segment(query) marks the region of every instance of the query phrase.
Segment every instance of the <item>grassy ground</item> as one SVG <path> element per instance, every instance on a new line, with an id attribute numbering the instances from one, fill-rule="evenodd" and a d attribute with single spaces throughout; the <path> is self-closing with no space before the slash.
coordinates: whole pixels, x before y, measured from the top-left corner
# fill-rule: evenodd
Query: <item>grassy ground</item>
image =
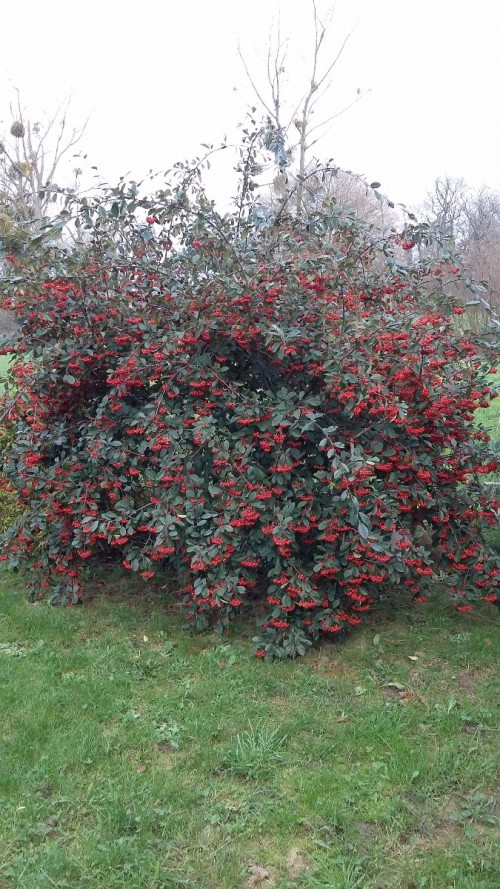
<path id="1" fill-rule="evenodd" d="M 476 421 L 488 428 L 492 439 L 492 443 L 499 455 L 500 453 L 500 396 L 490 403 L 489 408 L 479 408 L 476 412 Z M 500 527 L 488 531 L 487 537 L 489 542 L 498 553 L 500 553 Z M 500 483 L 500 470 L 486 477 L 485 481 Z M 500 371 L 491 376 L 490 379 L 496 382 L 500 382 Z"/>
<path id="2" fill-rule="evenodd" d="M 326 645 L 295 663 L 267 663 L 250 658 L 242 624 L 225 637 L 183 635 L 179 613 L 161 591 L 132 595 L 119 578 L 95 581 L 83 608 L 53 609 L 44 604 L 29 605 L 12 575 L 0 574 L 0 889 L 105 889 L 238 889 L 242 887 L 320 889 L 491 889 L 498 886 L 499 854 L 495 844 L 500 800 L 498 786 L 498 733 L 495 720 L 495 661 L 499 653 L 495 611 L 490 606 L 468 618 L 434 605 L 378 615 L 344 645 Z"/>
<path id="3" fill-rule="evenodd" d="M 0 385 L 2 382 L 2 378 L 6 375 L 11 357 L 10 355 L 0 355 Z"/>
<path id="4" fill-rule="evenodd" d="M 488 408 L 479 408 L 475 414 L 477 421 L 489 428 L 493 443 L 500 443 L 500 396 L 491 402 Z M 495 374 L 488 377 L 489 381 L 500 383 L 500 371 Z"/>
<path id="5" fill-rule="evenodd" d="M 297 663 L 269 664 L 249 658 L 246 631 L 240 623 L 226 638 L 184 636 L 179 615 L 163 594 L 136 595 L 118 579 L 95 582 L 83 609 L 57 609 L 26 603 L 20 582 L 2 572 L 0 586 L 0 889 L 182 889 L 321 889 L 492 889 L 497 887 L 500 858 L 496 842 L 500 809 L 496 663 L 499 653 L 496 611 L 490 608 L 466 618 L 432 604 L 393 615 L 387 610 L 342 646 L 325 645 Z M 492 428 L 493 439 L 500 440 L 500 402 L 499 398 L 477 417 Z M 0 378 L 8 360 L 0 355 Z"/>

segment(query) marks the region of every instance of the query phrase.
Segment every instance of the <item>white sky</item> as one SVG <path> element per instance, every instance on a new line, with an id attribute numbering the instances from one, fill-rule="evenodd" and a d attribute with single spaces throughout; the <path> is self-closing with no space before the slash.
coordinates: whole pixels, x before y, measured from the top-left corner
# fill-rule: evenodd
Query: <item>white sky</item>
<path id="1" fill-rule="evenodd" d="M 268 34 L 281 9 L 281 38 L 289 38 L 289 96 L 298 100 L 312 41 L 312 18 L 309 0 L 170 0 L 78 0 L 24 0 L 20 5 L 10 2 L 1 5 L 2 49 L 0 60 L 0 120 L 6 120 L 13 86 L 19 86 L 28 117 L 36 118 L 42 109 L 52 113 L 71 91 L 73 123 L 79 124 L 90 114 L 90 121 L 81 148 L 111 182 L 130 171 L 139 178 L 149 169 L 164 170 L 174 162 L 197 154 L 201 142 L 217 142 L 227 133 L 230 139 L 253 99 L 237 51 L 239 41 L 252 72 L 264 90 Z M 500 69 L 500 5 L 498 0 L 337 0 L 324 61 L 332 57 L 350 28 L 355 27 L 317 117 L 327 117 L 350 101 L 358 88 L 369 91 L 361 101 L 334 122 L 315 150 L 316 154 L 382 183 L 382 190 L 394 200 L 412 206 L 422 201 L 437 175 L 461 176 L 471 185 L 500 189 L 500 132 L 499 109 Z M 225 151 L 218 167 L 217 189 L 230 177 L 231 157 Z M 329 0 L 316 0 L 320 11 L 329 9 Z"/>

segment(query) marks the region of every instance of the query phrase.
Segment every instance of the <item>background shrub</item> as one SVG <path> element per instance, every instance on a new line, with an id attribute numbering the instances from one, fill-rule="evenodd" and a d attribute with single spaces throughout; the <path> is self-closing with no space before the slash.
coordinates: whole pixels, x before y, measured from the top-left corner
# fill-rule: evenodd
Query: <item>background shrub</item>
<path id="1" fill-rule="evenodd" d="M 0 486 L 0 532 L 4 533 L 7 529 L 11 527 L 18 517 L 20 513 L 20 511 L 15 494 L 10 490 L 2 489 Z"/>
<path id="2" fill-rule="evenodd" d="M 21 509 L 15 491 L 4 476 L 0 476 L 0 534 L 6 532 L 15 522 L 21 514 Z M 7 452 L 11 449 L 13 440 L 13 433 L 12 428 L 9 431 L 5 430 L 0 435 L 0 451 L 4 461 L 6 458 Z"/>

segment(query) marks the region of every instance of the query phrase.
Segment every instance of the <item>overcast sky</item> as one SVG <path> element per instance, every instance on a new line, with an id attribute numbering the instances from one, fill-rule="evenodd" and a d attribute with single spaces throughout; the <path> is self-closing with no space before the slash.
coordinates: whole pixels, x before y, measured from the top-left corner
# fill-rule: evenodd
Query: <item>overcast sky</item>
<path id="1" fill-rule="evenodd" d="M 288 95 L 291 112 L 303 87 L 311 58 L 312 18 L 309 0 L 151 0 L 148 4 L 123 0 L 23 0 L 22 4 L 9 3 L 2 6 L 2 48 L 0 60 L 0 120 L 6 120 L 13 86 L 19 87 L 28 117 L 51 112 L 72 92 L 71 116 L 76 125 L 91 116 L 81 147 L 110 181 L 130 171 L 139 178 L 149 169 L 164 170 L 177 160 L 197 154 L 200 142 L 217 142 L 226 134 L 234 141 L 236 128 L 253 99 L 238 53 L 239 42 L 249 67 L 264 92 L 268 35 L 280 16 L 282 41 L 288 41 Z M 500 190 L 500 133 L 498 92 L 500 87 L 500 4 L 493 0 L 337 0 L 323 62 L 331 60 L 348 32 L 353 30 L 318 114 L 318 121 L 342 109 L 361 90 L 365 95 L 353 108 L 334 120 L 315 151 L 319 158 L 334 158 L 338 164 L 382 183 L 382 190 L 394 200 L 411 206 L 420 203 L 437 175 L 461 176 L 474 187 L 484 184 Z M 329 0 L 316 0 L 322 14 L 330 7 Z M 224 167 L 218 166 L 218 188 L 224 182 Z M 223 154 L 223 164 L 232 166 L 228 155 Z"/>

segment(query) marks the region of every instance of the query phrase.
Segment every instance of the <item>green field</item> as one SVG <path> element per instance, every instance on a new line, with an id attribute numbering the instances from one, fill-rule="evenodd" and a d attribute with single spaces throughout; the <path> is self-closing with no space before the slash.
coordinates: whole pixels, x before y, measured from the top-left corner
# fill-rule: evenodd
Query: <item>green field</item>
<path id="1" fill-rule="evenodd" d="M 5 390 L 6 377 L 11 357 L 10 355 L 0 355 L 0 394 L 2 394 Z"/>
<path id="2" fill-rule="evenodd" d="M 500 396 L 491 402 L 488 408 L 479 408 L 476 412 L 476 420 L 489 428 L 493 443 L 500 443 Z M 488 379 L 492 382 L 500 382 L 500 371 L 494 375 L 490 375 Z"/>
<path id="3" fill-rule="evenodd" d="M 241 623 L 226 637 L 184 635 L 178 610 L 164 590 L 135 588 L 118 576 L 91 583 L 83 608 L 54 609 L 42 603 L 28 605 L 20 582 L 0 574 L 0 763 L 0 886 L 4 889 L 105 889 L 166 889 L 171 886 L 204 889 L 323 887 L 330 889 L 497 889 L 500 863 L 497 836 L 500 797 L 498 790 L 498 723 L 495 700 L 499 648 L 495 610 L 490 605 L 466 618 L 436 604 L 379 614 L 344 645 L 326 644 L 297 662 L 269 663 L 249 658 L 247 633 Z"/>
<path id="4" fill-rule="evenodd" d="M 10 355 L 0 355 L 0 378 L 5 376 L 7 372 L 8 367 L 11 357 Z"/>

